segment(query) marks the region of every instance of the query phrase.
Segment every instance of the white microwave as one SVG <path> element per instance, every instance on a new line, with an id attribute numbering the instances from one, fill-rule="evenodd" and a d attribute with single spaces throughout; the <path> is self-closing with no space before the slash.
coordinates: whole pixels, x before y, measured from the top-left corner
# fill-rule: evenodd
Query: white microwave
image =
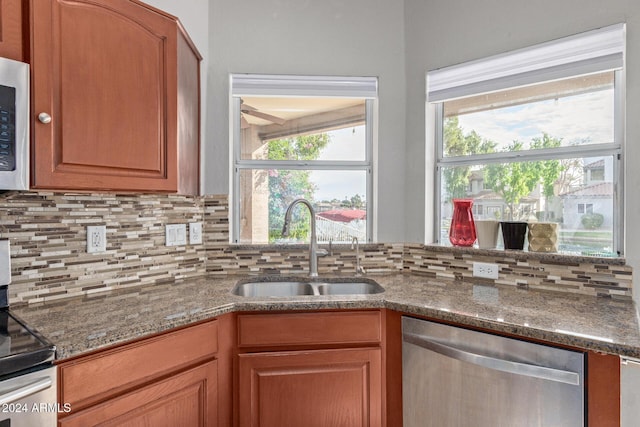
<path id="1" fill-rule="evenodd" d="M 30 85 L 29 70 L 29 64 L 5 58 L 0 58 L 0 190 L 27 190 L 29 186 L 30 143 L 29 132 L 29 89 Z"/>

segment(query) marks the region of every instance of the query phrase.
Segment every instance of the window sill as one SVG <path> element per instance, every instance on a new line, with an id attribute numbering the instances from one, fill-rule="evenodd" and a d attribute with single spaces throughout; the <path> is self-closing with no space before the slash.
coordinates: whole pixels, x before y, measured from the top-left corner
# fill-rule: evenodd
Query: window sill
<path id="1" fill-rule="evenodd" d="M 473 256 L 481 256 L 510 258 L 523 261 L 532 260 L 564 265 L 593 264 L 620 266 L 627 265 L 624 257 L 606 257 L 584 256 L 555 253 L 532 252 L 516 250 L 490 249 L 480 249 L 472 247 L 461 247 L 432 244 L 406 243 L 360 243 L 360 249 L 374 250 L 382 246 L 393 245 L 419 247 L 432 252 L 457 254 Z M 291 252 L 296 251 L 305 252 L 309 249 L 309 244 L 236 244 L 232 243 L 228 246 L 233 250 L 245 251 L 249 250 L 262 252 L 277 251 Z M 334 250 L 342 251 L 351 250 L 351 245 L 347 243 L 334 243 L 332 246 Z M 317 247 L 329 249 L 329 245 L 322 243 Z"/>
<path id="2" fill-rule="evenodd" d="M 590 264 L 613 265 L 626 265 L 626 258 L 618 257 L 603 257 L 574 255 L 555 253 L 532 252 L 517 250 L 489 249 L 480 249 L 472 247 L 463 247 L 428 244 L 423 248 L 436 252 L 479 256 L 483 256 L 513 258 L 517 260 L 536 260 L 549 263 L 572 265 L 582 264 L 586 263 Z"/>

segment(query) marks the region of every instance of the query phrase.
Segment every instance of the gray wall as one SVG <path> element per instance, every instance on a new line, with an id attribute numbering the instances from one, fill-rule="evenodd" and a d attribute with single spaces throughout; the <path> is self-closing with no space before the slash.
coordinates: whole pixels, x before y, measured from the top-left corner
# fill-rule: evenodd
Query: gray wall
<path id="1" fill-rule="evenodd" d="M 374 191 L 379 197 L 374 203 L 377 219 L 377 240 L 384 242 L 402 242 L 404 235 L 405 91 L 404 14 L 402 2 L 395 0 L 331 0 L 327 1 L 275 0 L 145 0 L 151 5 L 178 16 L 204 58 L 202 65 L 202 194 L 229 194 L 230 173 L 229 162 L 229 73 L 374 76 L 379 78 L 379 96 L 377 150 L 378 157 Z"/>
<path id="2" fill-rule="evenodd" d="M 205 148 L 206 164 L 204 170 L 205 192 L 210 194 L 227 193 L 229 189 L 229 110 L 228 79 L 229 73 L 246 73 L 375 76 L 379 78 L 379 110 L 378 143 L 378 194 L 378 241 L 400 241 L 404 233 L 404 177 L 403 173 L 405 130 L 404 16 L 402 3 L 395 0 L 339 0 L 317 1 L 275 0 L 212 0 L 210 4 L 210 68 L 209 93 L 212 97 L 206 119 L 210 125 Z"/>
<path id="3" fill-rule="evenodd" d="M 318 74 L 379 76 L 380 86 L 378 150 L 377 207 L 380 241 L 422 242 L 430 239 L 429 221 L 425 230 L 425 212 L 432 212 L 433 153 L 425 148 L 425 140 L 433 135 L 433 124 L 425 119 L 425 71 L 516 49 L 619 22 L 627 22 L 627 97 L 626 160 L 631 166 L 626 169 L 626 242 L 625 255 L 630 265 L 640 272 L 640 200 L 635 189 L 640 188 L 640 168 L 633 168 L 633 159 L 640 159 L 640 121 L 634 119 L 640 115 L 640 3 L 634 0 L 493 0 L 479 2 L 475 0 L 334 0 L 313 2 L 308 0 L 146 0 L 152 4 L 179 16 L 203 55 L 203 193 L 208 194 L 226 194 L 229 190 L 229 132 L 228 73 Z M 636 284 L 635 297 L 640 301 L 640 285 Z"/>
<path id="4" fill-rule="evenodd" d="M 640 2 L 633 0 L 503 0 L 478 1 L 474 0 L 439 1 L 405 0 L 405 20 L 407 95 L 406 207 L 407 216 L 406 241 L 415 241 L 421 237 L 419 230 L 423 231 L 425 205 L 429 207 L 431 191 L 425 186 L 425 167 L 432 157 L 432 152 L 425 152 L 424 138 L 433 133 L 432 125 L 425 124 L 425 72 L 431 70 L 515 49 L 620 22 L 627 22 L 626 90 L 627 94 L 626 153 L 626 195 L 625 199 L 626 239 L 625 255 L 630 265 L 640 272 L 640 198 L 637 191 L 640 186 L 640 168 L 634 166 L 640 157 L 640 120 L 634 119 L 640 116 Z M 640 287 L 636 278 L 634 293 L 636 301 L 640 301 Z"/>

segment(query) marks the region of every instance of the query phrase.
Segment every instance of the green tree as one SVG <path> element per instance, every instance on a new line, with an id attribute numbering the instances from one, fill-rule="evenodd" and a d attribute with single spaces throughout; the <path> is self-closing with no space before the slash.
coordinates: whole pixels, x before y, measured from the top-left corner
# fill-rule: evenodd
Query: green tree
<path id="1" fill-rule="evenodd" d="M 458 117 L 450 117 L 445 120 L 444 129 L 444 153 L 446 157 L 491 153 L 495 151 L 496 144 L 488 140 L 482 138 L 477 132 L 473 131 L 466 135 L 460 126 Z M 458 166 L 460 167 L 446 168 L 443 171 L 444 182 L 446 192 L 450 200 L 457 198 L 462 198 L 466 197 L 471 170 L 471 166 Z"/>
<path id="2" fill-rule="evenodd" d="M 514 162 L 503 164 L 491 164 L 486 166 L 484 172 L 485 185 L 500 195 L 509 208 L 509 218 L 513 219 L 518 210 L 520 200 L 528 195 L 540 184 L 548 206 L 550 198 L 554 196 L 554 187 L 562 172 L 563 166 L 559 160 L 543 160 L 539 161 Z M 529 149 L 538 149 L 559 147 L 561 143 L 560 139 L 550 137 L 545 132 L 541 138 L 533 138 L 529 145 Z M 524 143 L 515 141 L 505 148 L 505 152 L 521 151 L 524 147 Z"/>
<path id="3" fill-rule="evenodd" d="M 310 180 L 310 172 L 303 170 L 270 170 L 268 175 L 269 197 L 268 203 L 269 217 L 269 240 L 273 241 L 280 237 L 286 210 L 290 203 L 294 200 L 301 197 L 311 200 L 316 189 L 314 184 Z M 324 134 L 305 135 L 269 141 L 267 147 L 267 159 L 272 160 L 317 160 L 323 148 L 327 146 L 330 141 L 330 135 Z M 305 239 L 309 232 L 309 212 L 302 207 L 298 207 L 294 212 L 290 236 L 300 240 Z"/>
<path id="4" fill-rule="evenodd" d="M 485 186 L 487 186 L 500 195 L 509 208 L 509 219 L 514 219 L 514 215 L 521 199 L 531 193 L 535 187 L 540 181 L 540 176 L 538 168 L 533 162 L 514 162 L 503 164 L 490 164 L 485 167 L 484 172 L 484 178 Z M 506 152 L 519 151 L 523 149 L 523 142 L 515 141 L 504 149 Z"/>
<path id="5" fill-rule="evenodd" d="M 550 202 L 551 198 L 555 196 L 555 191 L 556 185 L 565 167 L 560 160 L 544 160 L 542 161 L 535 162 L 535 166 L 538 170 L 540 176 L 542 187 L 542 193 L 545 198 L 545 220 L 548 218 Z M 529 146 L 533 149 L 555 148 L 560 147 L 562 140 L 557 138 L 550 137 L 547 133 L 543 133 L 542 137 L 534 138 Z"/>
<path id="6" fill-rule="evenodd" d="M 362 209 L 364 206 L 364 199 L 361 195 L 357 194 L 356 194 L 350 198 L 351 206 L 352 208 L 357 209 Z"/>

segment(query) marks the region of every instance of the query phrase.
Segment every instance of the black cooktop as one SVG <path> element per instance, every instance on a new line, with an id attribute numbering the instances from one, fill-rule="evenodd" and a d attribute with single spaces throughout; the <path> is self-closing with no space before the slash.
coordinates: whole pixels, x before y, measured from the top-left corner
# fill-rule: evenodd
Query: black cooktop
<path id="1" fill-rule="evenodd" d="M 39 334 L 31 329 L 21 320 L 12 313 L 7 305 L 2 303 L 3 295 L 6 291 L 6 285 L 0 288 L 0 378 L 13 374 L 17 372 L 38 367 L 45 364 L 48 365 L 55 359 L 55 346 Z"/>

